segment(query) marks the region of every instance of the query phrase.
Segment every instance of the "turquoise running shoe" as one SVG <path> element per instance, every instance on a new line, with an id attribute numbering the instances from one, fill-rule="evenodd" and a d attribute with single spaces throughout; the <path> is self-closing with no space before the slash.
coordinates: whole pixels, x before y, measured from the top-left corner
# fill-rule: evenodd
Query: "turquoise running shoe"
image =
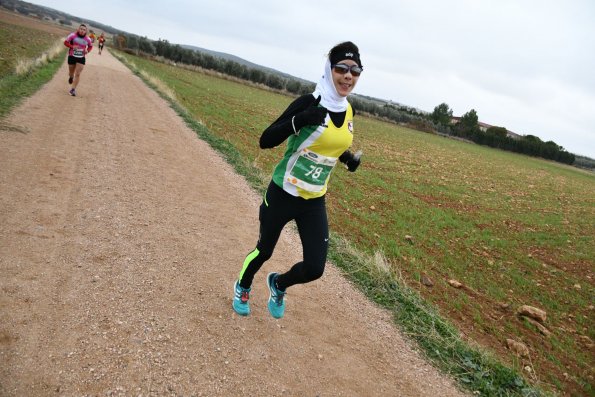
<path id="1" fill-rule="evenodd" d="M 235 312 L 240 315 L 245 316 L 249 315 L 250 313 L 249 299 L 249 295 L 251 288 L 246 289 L 240 286 L 237 279 L 234 285 L 234 296 L 232 305 Z"/>
<path id="2" fill-rule="evenodd" d="M 278 289 L 275 285 L 275 280 L 279 273 L 271 272 L 267 277 L 267 285 L 269 289 L 270 293 L 268 304 L 268 309 L 271 315 L 275 318 L 283 318 L 285 309 L 285 304 L 284 300 L 285 292 Z"/>

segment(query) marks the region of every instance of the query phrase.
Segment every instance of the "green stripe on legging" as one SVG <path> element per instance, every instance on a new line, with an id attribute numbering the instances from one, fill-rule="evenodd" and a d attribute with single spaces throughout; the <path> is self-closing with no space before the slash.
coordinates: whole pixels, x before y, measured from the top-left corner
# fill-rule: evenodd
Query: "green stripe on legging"
<path id="1" fill-rule="evenodd" d="M 259 255 L 259 251 L 256 247 L 250 254 L 248 254 L 244 261 L 242 269 L 239 276 L 239 281 L 241 282 L 244 273 L 247 268 L 254 258 L 255 258 Z"/>

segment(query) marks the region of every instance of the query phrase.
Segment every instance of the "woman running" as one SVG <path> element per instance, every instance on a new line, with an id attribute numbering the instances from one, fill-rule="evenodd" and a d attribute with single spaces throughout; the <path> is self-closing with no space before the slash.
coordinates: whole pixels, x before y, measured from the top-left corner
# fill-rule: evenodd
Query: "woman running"
<path id="1" fill-rule="evenodd" d="M 288 288 L 296 284 L 307 283 L 322 277 L 326 261 L 329 235 L 325 196 L 331 173 L 338 160 L 346 165 L 349 171 L 354 172 L 360 164 L 360 153 L 353 154 L 347 149 L 352 145 L 353 133 L 353 111 L 346 98 L 353 90 L 363 69 L 357 45 L 350 42 L 344 42 L 332 48 L 328 55 L 322 76 L 313 93 L 302 96 L 293 101 L 277 120 L 264 131 L 260 138 L 260 147 L 264 149 L 276 147 L 288 139 L 287 148 L 283 157 L 276 167 L 260 208 L 260 235 L 255 249 L 248 254 L 234 286 L 233 310 L 240 315 L 250 314 L 249 297 L 254 276 L 265 262 L 271 257 L 282 230 L 289 221 L 295 220 L 303 247 L 303 261 L 297 263 L 286 273 L 271 272 L 266 278 L 269 291 L 268 310 L 275 319 L 283 317 L 285 309 L 284 296 Z"/>
<path id="2" fill-rule="evenodd" d="M 76 96 L 76 88 L 80 80 L 80 76 L 84 67 L 86 54 L 90 52 L 93 47 L 91 39 L 87 35 L 87 27 L 85 24 L 81 24 L 78 28 L 76 32 L 69 34 L 64 42 L 64 45 L 69 48 L 68 60 L 67 61 L 69 69 L 69 77 L 68 81 L 71 86 L 69 93 L 72 96 Z"/>

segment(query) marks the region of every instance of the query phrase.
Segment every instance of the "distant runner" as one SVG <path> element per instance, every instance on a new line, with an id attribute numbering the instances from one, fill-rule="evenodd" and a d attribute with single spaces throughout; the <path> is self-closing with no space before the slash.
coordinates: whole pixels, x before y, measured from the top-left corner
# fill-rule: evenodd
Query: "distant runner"
<path id="1" fill-rule="evenodd" d="M 313 93 L 304 95 L 294 100 L 278 119 L 265 129 L 260 138 L 260 147 L 264 149 L 276 147 L 287 140 L 287 147 L 283 157 L 276 167 L 260 208 L 260 235 L 255 249 L 247 255 L 234 287 L 233 309 L 240 315 L 250 314 L 249 297 L 254 276 L 272 255 L 282 230 L 288 222 L 295 220 L 303 248 L 303 260 L 295 264 L 285 273 L 271 272 L 266 279 L 269 292 L 268 309 L 273 318 L 281 318 L 284 314 L 286 289 L 294 285 L 310 282 L 322 277 L 327 257 L 329 234 L 325 198 L 328 182 L 336 165 L 341 162 L 353 173 L 359 166 L 361 152 L 353 153 L 349 151 L 353 138 L 353 110 L 347 99 L 357 82 L 363 70 L 358 47 L 351 42 L 344 42 L 332 48 L 327 57 L 324 72 Z"/>
<path id="2" fill-rule="evenodd" d="M 76 32 L 69 34 L 63 44 L 70 49 L 68 55 L 69 77 L 68 81 L 71 86 L 69 93 L 72 96 L 76 96 L 76 88 L 79 82 L 81 73 L 84 67 L 86 54 L 91 51 L 93 47 L 91 39 L 87 35 L 87 27 L 85 24 L 81 24 Z"/>
<path id="3" fill-rule="evenodd" d="M 105 38 L 104 33 L 100 33 L 102 34 L 98 37 L 98 54 L 101 55 L 103 47 L 104 47 Z"/>

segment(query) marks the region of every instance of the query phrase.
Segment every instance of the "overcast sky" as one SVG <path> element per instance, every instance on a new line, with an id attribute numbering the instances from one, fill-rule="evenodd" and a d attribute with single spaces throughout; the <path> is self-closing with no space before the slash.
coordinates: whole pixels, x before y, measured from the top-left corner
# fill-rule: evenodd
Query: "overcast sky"
<path id="1" fill-rule="evenodd" d="M 336 43 L 349 39 L 359 45 L 364 71 L 354 92 L 397 102 L 431 112 L 436 105 L 446 102 L 458 117 L 474 108 L 482 122 L 503 127 L 520 134 L 534 134 L 545 141 L 552 140 L 573 153 L 595 157 L 595 0 L 418 0 L 345 0 L 341 1 L 223 0 L 140 0 L 91 2 L 66 0 L 33 0 L 33 2 L 156 40 L 160 38 L 179 44 L 188 44 L 227 53 L 315 82 L 322 73 L 325 53 Z"/>

